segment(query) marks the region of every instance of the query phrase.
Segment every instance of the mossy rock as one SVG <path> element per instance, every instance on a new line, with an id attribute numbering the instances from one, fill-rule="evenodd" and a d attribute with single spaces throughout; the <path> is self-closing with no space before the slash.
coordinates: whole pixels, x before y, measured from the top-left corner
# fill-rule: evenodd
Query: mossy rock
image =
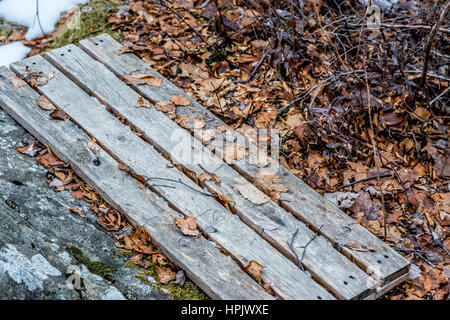
<path id="1" fill-rule="evenodd" d="M 74 246 L 65 247 L 69 253 L 80 263 L 84 264 L 88 269 L 92 273 L 100 276 L 106 280 L 112 282 L 114 282 L 113 274 L 117 269 L 103 262 L 99 261 L 93 261 L 88 257 L 78 248 Z"/>
<path id="2" fill-rule="evenodd" d="M 53 41 L 49 47 L 49 50 L 61 47 L 72 43 L 78 45 L 79 41 L 104 33 L 108 34 L 117 40 L 121 40 L 120 34 L 107 25 L 108 17 L 108 13 L 118 7 L 126 3 L 123 1 L 99 0 L 91 0 L 88 4 L 79 6 L 81 8 L 86 7 L 90 7 L 90 11 L 83 12 L 83 10 L 80 11 L 80 20 L 79 27 L 75 28 L 69 28 Z"/>
<path id="3" fill-rule="evenodd" d="M 187 278 L 183 286 L 177 285 L 173 280 L 166 284 L 150 281 L 149 278 L 157 279 L 158 277 L 156 270 L 155 265 L 151 263 L 148 269 L 143 268 L 131 261 L 127 261 L 125 266 L 129 267 L 133 269 L 137 269 L 141 271 L 136 277 L 153 288 L 163 293 L 167 292 L 173 300 L 208 300 L 209 298 L 202 290 Z"/>

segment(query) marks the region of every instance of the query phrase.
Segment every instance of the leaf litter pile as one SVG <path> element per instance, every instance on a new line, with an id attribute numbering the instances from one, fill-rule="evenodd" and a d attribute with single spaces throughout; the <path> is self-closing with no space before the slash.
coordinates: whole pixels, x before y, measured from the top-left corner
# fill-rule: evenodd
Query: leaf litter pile
<path id="1" fill-rule="evenodd" d="M 310 0 L 301 1 L 283 0 L 191 0 L 153 1 L 129 1 L 108 13 L 108 25 L 123 36 L 123 52 L 133 52 L 228 124 L 224 130 L 235 129 L 248 134 L 253 128 L 276 129 L 281 136 L 280 159 L 282 165 L 338 206 L 355 220 L 412 261 L 411 277 L 408 281 L 385 295 L 384 299 L 447 299 L 450 289 L 448 279 L 450 275 L 449 256 L 450 192 L 449 93 L 450 27 L 449 14 L 443 14 L 448 2 L 425 0 L 414 3 L 406 0 L 388 1 L 396 4 L 391 8 L 381 8 L 382 18 L 380 29 L 370 29 L 367 24 L 366 7 L 358 1 Z M 175 95 L 170 101 L 157 103 L 155 107 L 187 129 L 204 128 L 204 120 L 176 114 L 177 107 L 190 105 L 189 100 Z M 146 84 L 160 87 L 160 80 L 153 75 L 124 75 L 123 80 L 132 85 Z M 274 196 L 285 191 L 286 186 L 277 185 L 277 177 L 260 176 L 261 187 Z M 222 157 L 228 162 L 238 159 L 245 151 L 234 145 Z M 197 233 L 188 219 L 176 222 L 187 233 Z M 215 136 L 205 129 L 200 137 L 206 146 Z M 372 250 L 349 243 L 348 247 L 353 250 Z M 109 227 L 107 215 L 101 213 L 100 221 Z M 248 194 L 246 186 L 234 186 L 244 194 Z M 143 108 L 150 106 L 142 100 L 137 104 Z M 439 19 L 441 25 L 432 28 Z M 255 199 L 263 204 L 267 199 Z"/>

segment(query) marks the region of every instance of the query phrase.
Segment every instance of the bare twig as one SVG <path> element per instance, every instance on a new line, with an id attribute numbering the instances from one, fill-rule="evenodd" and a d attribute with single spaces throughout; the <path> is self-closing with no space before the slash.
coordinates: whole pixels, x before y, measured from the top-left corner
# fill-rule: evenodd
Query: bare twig
<path id="1" fill-rule="evenodd" d="M 252 80 L 255 76 L 258 70 L 263 63 L 264 61 L 267 57 L 269 53 L 269 50 L 266 50 L 258 63 L 254 68 L 248 78 L 244 80 L 238 80 L 233 82 L 242 84 L 247 83 Z"/>
<path id="2" fill-rule="evenodd" d="M 385 208 L 384 194 L 382 190 L 381 184 L 380 173 L 380 166 L 378 153 L 378 149 L 376 145 L 376 139 L 372 136 L 375 135 L 374 128 L 373 130 L 372 111 L 370 89 L 368 81 L 367 70 L 365 75 L 367 94 L 368 107 L 369 113 L 368 117 L 369 117 L 370 128 L 372 132 L 372 135 L 369 134 L 372 144 L 373 151 L 375 164 L 377 172 L 377 182 L 380 194 L 381 194 L 382 206 L 383 216 L 384 236 L 384 240 L 387 240 L 387 216 Z"/>
<path id="3" fill-rule="evenodd" d="M 302 256 L 300 258 L 298 255 L 295 250 L 293 245 L 296 237 L 298 233 L 299 229 L 297 228 L 293 235 L 291 240 L 288 244 L 288 245 L 290 249 L 293 253 L 297 260 L 302 271 L 305 271 L 305 269 L 303 265 L 303 260 L 307 249 L 310 244 L 317 238 L 318 234 L 323 226 L 324 225 L 322 225 L 310 240 L 303 246 L 302 246 L 298 248 L 303 248 Z"/>
<path id="4" fill-rule="evenodd" d="M 443 9 L 440 15 L 438 20 L 431 30 L 428 38 L 424 48 L 424 54 L 425 52 L 423 68 L 421 75 L 421 80 L 422 86 L 426 84 L 427 71 L 429 62 L 429 60 L 431 53 L 431 49 L 438 29 L 439 29 L 442 22 L 450 10 L 450 0 Z"/>
<path id="5" fill-rule="evenodd" d="M 358 183 L 363 182 L 369 181 L 374 179 L 379 177 L 377 176 L 371 176 L 373 177 L 369 177 L 352 182 L 338 187 L 338 189 L 340 189 L 352 186 Z M 393 175 L 390 173 L 384 173 L 379 176 L 380 178 L 389 177 Z"/>
<path id="6" fill-rule="evenodd" d="M 35 20 L 37 17 L 38 24 L 40 28 L 42 34 L 45 34 L 45 32 L 42 26 L 40 18 L 39 9 L 39 0 L 36 0 L 36 7 Z"/>

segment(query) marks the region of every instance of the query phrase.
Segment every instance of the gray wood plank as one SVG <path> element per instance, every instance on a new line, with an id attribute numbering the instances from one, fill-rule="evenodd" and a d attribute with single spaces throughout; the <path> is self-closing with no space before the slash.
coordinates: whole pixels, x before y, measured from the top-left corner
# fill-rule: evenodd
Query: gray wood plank
<path id="1" fill-rule="evenodd" d="M 222 253 L 205 238 L 187 238 L 183 236 L 173 222 L 178 215 L 174 210 L 169 208 L 165 202 L 148 190 L 139 189 L 136 180 L 118 169 L 118 163 L 107 153 L 102 149 L 95 154 L 87 147 L 90 137 L 70 121 L 64 121 L 52 120 L 49 116 L 50 111 L 45 111 L 38 107 L 36 101 L 40 96 L 28 86 L 15 89 L 8 79 L 15 76 L 7 67 L 0 67 L 0 106 L 41 142 L 48 145 L 57 156 L 71 165 L 76 174 L 102 195 L 108 203 L 123 213 L 134 226 L 145 226 L 149 231 L 155 245 L 168 256 L 170 260 L 186 271 L 187 276 L 191 279 L 211 297 L 215 299 L 274 299 L 268 294 L 235 263 Z M 95 165 L 93 160 L 100 159 L 100 165 Z"/>
<path id="2" fill-rule="evenodd" d="M 373 273 L 373 277 L 379 282 L 379 286 L 384 286 L 405 274 L 409 272 L 410 263 L 398 253 L 363 227 L 356 223 L 334 204 L 326 200 L 306 184 L 280 165 L 273 163 L 274 171 L 279 172 L 279 176 L 285 185 L 289 188 L 288 192 L 282 193 L 281 206 L 306 223 L 323 235 L 333 243 L 335 247 L 369 273 Z M 169 101 L 173 94 L 189 98 L 192 104 L 188 107 L 178 108 L 177 112 L 191 115 L 204 116 L 207 128 L 215 129 L 219 126 L 226 124 L 146 64 L 134 54 L 128 53 L 120 54 L 121 44 L 105 34 L 80 42 L 80 47 L 93 57 L 103 63 L 118 76 L 131 73 L 152 74 L 156 77 L 164 79 L 160 88 L 146 85 L 137 85 L 133 86 L 138 93 L 152 102 Z M 245 156 L 242 160 L 233 162 L 233 167 L 250 181 L 259 172 L 260 168 L 250 163 Z M 255 153 L 257 149 L 255 145 L 246 141 L 245 137 L 237 132 L 232 132 L 239 144 L 250 146 L 250 153 Z M 210 143 L 218 150 L 222 149 L 225 144 L 224 134 L 216 130 L 216 138 Z M 375 247 L 377 251 L 355 251 L 343 245 L 350 243 Z"/>
<path id="3" fill-rule="evenodd" d="M 229 199 L 233 200 L 233 206 L 240 218 L 296 264 L 298 261 L 290 247 L 290 243 L 296 230 L 298 230 L 293 243 L 298 257 L 302 257 L 305 245 L 316 235 L 305 225 L 264 195 L 264 193 L 252 185 L 244 178 L 198 141 L 192 138 L 189 132 L 183 129 L 161 112 L 153 108 L 137 108 L 133 104 L 141 96 L 124 83 L 102 64 L 94 60 L 76 45 L 70 45 L 48 52 L 44 57 L 88 93 L 93 95 L 144 133 L 146 138 L 161 152 L 171 157 L 173 161 L 196 173 L 197 177 L 206 172 L 214 172 L 222 181 L 218 184 L 211 180 L 205 180 L 204 185 L 218 193 L 223 194 Z M 322 237 L 318 237 L 309 244 L 301 263 L 313 276 L 316 280 L 331 290 L 338 298 L 345 299 L 363 298 L 370 295 L 376 282 L 354 264 L 332 247 L 330 243 Z M 244 186 L 249 189 L 253 197 L 267 198 L 267 202 L 258 205 L 247 200 L 233 185 Z"/>
<path id="4" fill-rule="evenodd" d="M 150 178 L 152 184 L 151 189 L 166 200 L 179 211 L 187 215 L 195 217 L 200 228 L 204 234 L 217 243 L 237 260 L 243 266 L 254 260 L 266 267 L 262 271 L 262 278 L 265 283 L 269 283 L 274 292 L 283 299 L 333 299 L 333 296 L 286 258 L 241 221 L 237 216 L 230 213 L 215 199 L 202 193 L 202 189 L 176 168 L 170 167 L 170 163 L 149 144 L 131 132 L 130 128 L 124 125 L 107 111 L 104 106 L 88 95 L 79 87 L 43 58 L 39 56 L 35 56 L 11 65 L 12 71 L 25 78 L 31 68 L 36 69 L 46 74 L 53 74 L 53 78 L 46 84 L 35 88 L 57 106 L 63 109 L 71 118 L 75 122 L 92 136 L 116 159 L 125 164 L 139 174 Z"/>

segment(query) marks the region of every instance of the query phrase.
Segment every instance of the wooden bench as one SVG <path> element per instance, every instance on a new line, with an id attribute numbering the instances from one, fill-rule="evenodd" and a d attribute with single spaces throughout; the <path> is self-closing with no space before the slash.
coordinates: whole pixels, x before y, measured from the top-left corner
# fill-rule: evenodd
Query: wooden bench
<path id="1" fill-rule="evenodd" d="M 409 272 L 409 262 L 331 203 L 326 201 L 317 193 L 271 158 L 264 164 L 248 160 L 259 156 L 258 146 L 235 130 L 223 130 L 224 123 L 132 53 L 122 53 L 120 44 L 106 34 L 79 42 L 80 46 L 70 45 L 50 51 L 43 57 L 38 55 L 0 69 L 0 106 L 43 143 L 48 144 L 54 153 L 72 166 L 73 170 L 136 225 L 143 225 L 150 231 L 153 241 L 171 260 L 185 270 L 189 277 L 213 299 L 375 299 L 406 279 Z M 164 113 L 154 104 L 171 101 L 173 95 L 188 98 L 190 105 L 176 107 L 176 114 L 186 116 L 187 121 L 199 120 L 197 130 L 178 121 L 174 112 Z M 183 235 L 173 221 L 181 215 L 194 216 L 203 236 L 191 237 Z M 49 118 L 49 112 L 38 107 L 37 100 L 42 95 L 67 114 L 71 120 L 62 121 Z M 269 285 L 275 296 L 271 295 L 243 270 L 253 260 L 264 266 L 261 273 L 263 283 Z M 286 188 L 274 194 L 255 180 L 269 168 L 280 185 Z M 161 80 L 161 86 L 123 82 L 129 74 L 150 75 Z M 146 177 L 148 188 L 139 188 L 139 181 L 119 169 L 120 162 L 137 174 Z M 228 157 L 230 144 L 241 150 L 242 156 L 223 160 L 223 156 Z M 18 76 L 35 85 L 15 87 L 10 80 Z M 100 151 L 93 152 L 87 144 L 93 137 L 101 147 Z M 36 85 L 36 72 L 41 72 L 45 81 Z M 214 138 L 204 141 L 201 133 L 207 130 Z M 355 250 L 345 244 L 353 244 L 371 250 Z M 127 120 L 127 126 L 118 120 L 117 116 Z M 206 174 L 217 179 L 199 179 Z M 185 155 L 201 155 L 193 160 Z"/>

